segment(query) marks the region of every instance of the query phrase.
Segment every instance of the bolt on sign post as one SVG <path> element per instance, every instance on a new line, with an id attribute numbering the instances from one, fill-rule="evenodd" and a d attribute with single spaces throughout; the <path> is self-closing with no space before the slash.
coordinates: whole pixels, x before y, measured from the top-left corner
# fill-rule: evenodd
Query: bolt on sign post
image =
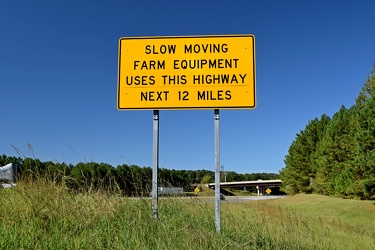
<path id="1" fill-rule="evenodd" d="M 256 107 L 255 74 L 255 37 L 251 35 L 210 35 L 212 36 L 148 37 L 123 37 L 119 39 L 118 50 L 118 67 L 117 106 L 118 110 L 154 110 L 153 179 L 152 193 L 153 199 L 153 210 L 154 218 L 157 218 L 157 185 L 159 110 L 214 109 L 215 145 L 215 175 L 215 184 L 216 224 L 218 234 L 220 230 L 220 180 L 219 139 L 219 109 L 251 109 Z"/>

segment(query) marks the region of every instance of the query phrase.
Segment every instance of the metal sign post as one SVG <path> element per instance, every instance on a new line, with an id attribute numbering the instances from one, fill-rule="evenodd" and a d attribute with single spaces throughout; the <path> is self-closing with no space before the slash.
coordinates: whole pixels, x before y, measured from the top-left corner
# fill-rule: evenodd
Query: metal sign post
<path id="1" fill-rule="evenodd" d="M 221 204 L 220 197 L 220 128 L 220 124 L 219 109 L 215 109 L 214 112 L 214 131 L 215 163 L 215 219 L 216 231 L 219 236 L 220 233 L 220 202 Z"/>
<path id="2" fill-rule="evenodd" d="M 159 154 L 159 110 L 154 110 L 153 113 L 153 162 L 152 183 L 152 208 L 153 218 L 156 219 L 158 218 L 158 176 Z"/>

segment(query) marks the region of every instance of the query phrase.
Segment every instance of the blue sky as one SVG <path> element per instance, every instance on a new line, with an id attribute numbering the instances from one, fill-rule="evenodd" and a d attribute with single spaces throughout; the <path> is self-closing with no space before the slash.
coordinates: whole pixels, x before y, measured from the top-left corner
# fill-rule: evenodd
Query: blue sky
<path id="1" fill-rule="evenodd" d="M 256 38 L 256 69 L 257 107 L 252 110 L 222 110 L 220 123 L 221 163 L 227 171 L 242 173 L 267 172 L 277 173 L 284 165 L 283 161 L 294 138 L 306 125 L 308 121 L 324 114 L 331 116 L 343 105 L 348 107 L 352 105 L 375 61 L 374 1 L 281 1 L 277 0 L 261 1 L 85 1 L 29 1 L 0 1 L 0 154 L 18 157 L 17 149 L 27 157 L 35 157 L 41 160 L 71 163 L 95 161 L 108 163 L 114 166 L 122 164 L 135 164 L 139 166 L 152 166 L 152 111 L 119 111 L 116 106 L 117 80 L 118 41 L 120 37 L 135 36 L 178 36 L 199 35 L 254 34 Z M 170 110 L 160 112 L 160 167 L 171 169 L 206 169 L 214 171 L 214 127 L 213 110 Z"/>

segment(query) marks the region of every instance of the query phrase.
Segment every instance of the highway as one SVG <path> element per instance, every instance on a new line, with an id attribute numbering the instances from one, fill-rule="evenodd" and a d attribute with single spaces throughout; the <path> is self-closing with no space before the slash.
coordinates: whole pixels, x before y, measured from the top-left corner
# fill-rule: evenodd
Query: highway
<path id="1" fill-rule="evenodd" d="M 286 195 L 268 195 L 266 196 L 226 196 L 224 201 L 222 202 L 243 202 L 248 201 L 265 200 L 275 199 L 284 198 L 288 196 Z"/>
<path id="2" fill-rule="evenodd" d="M 221 202 L 238 202 L 255 201 L 266 200 L 284 198 L 288 196 L 286 195 L 267 195 L 265 196 L 225 196 L 225 200 L 221 200 Z M 195 202 L 213 202 L 215 201 L 215 197 L 213 196 L 198 196 L 194 197 L 179 197 L 179 199 L 186 199 L 191 200 Z"/>

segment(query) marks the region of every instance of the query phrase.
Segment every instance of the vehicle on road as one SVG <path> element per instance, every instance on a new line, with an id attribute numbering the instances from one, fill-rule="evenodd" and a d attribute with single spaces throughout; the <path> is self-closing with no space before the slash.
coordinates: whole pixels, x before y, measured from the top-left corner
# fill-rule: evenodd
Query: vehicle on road
<path id="1" fill-rule="evenodd" d="M 221 192 L 220 194 L 220 200 L 223 200 L 224 202 L 225 198 L 225 194 L 224 196 Z"/>

